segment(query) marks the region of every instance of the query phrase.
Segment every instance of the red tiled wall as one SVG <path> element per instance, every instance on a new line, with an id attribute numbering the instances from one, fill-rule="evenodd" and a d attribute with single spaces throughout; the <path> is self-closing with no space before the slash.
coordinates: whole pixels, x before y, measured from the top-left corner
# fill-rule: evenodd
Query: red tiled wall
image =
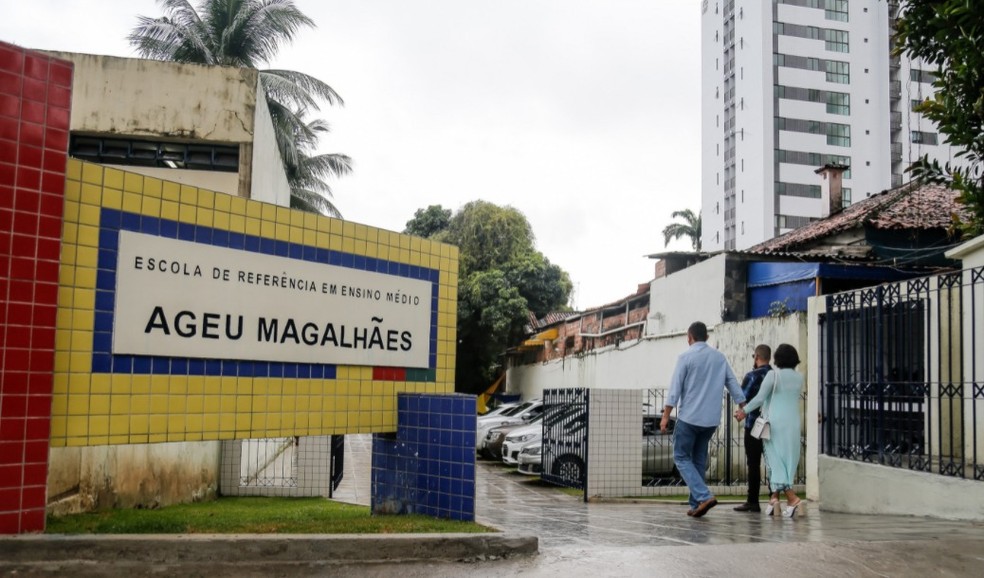
<path id="1" fill-rule="evenodd" d="M 71 98 L 72 64 L 0 42 L 0 360 L 0 535 L 43 531 L 45 522 L 46 484 L 54 358 L 54 340 L 64 189 Z"/>

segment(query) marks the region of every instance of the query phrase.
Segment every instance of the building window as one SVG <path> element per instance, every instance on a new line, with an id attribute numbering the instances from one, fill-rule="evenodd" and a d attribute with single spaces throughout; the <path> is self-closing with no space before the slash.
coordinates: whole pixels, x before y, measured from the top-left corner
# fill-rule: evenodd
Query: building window
<path id="1" fill-rule="evenodd" d="M 776 216 L 777 227 L 781 229 L 794 229 L 808 224 L 816 220 L 812 218 L 803 216 L 785 215 L 780 214 Z"/>
<path id="2" fill-rule="evenodd" d="M 846 116 L 850 116 L 850 95 L 847 93 L 781 85 L 775 85 L 774 89 L 774 93 L 777 98 L 796 100 L 826 104 L 826 112 Z"/>
<path id="3" fill-rule="evenodd" d="M 780 4 L 792 5 L 817 9 L 823 9 L 827 20 L 846 22 L 848 21 L 848 0 L 779 0 Z M 867 12 L 867 7 L 864 11 Z"/>
<path id="4" fill-rule="evenodd" d="M 910 71 L 910 80 L 914 82 L 919 82 L 931 84 L 935 81 L 936 75 L 931 71 L 912 68 Z"/>
<path id="5" fill-rule="evenodd" d="M 928 145 L 938 145 L 938 138 L 936 133 L 920 131 L 911 131 L 911 141 L 912 143 Z"/>
<path id="6" fill-rule="evenodd" d="M 850 84 L 850 68 L 848 62 L 822 59 L 777 53 L 774 53 L 774 65 L 778 66 L 825 72 L 827 81 L 842 84 Z"/>
<path id="7" fill-rule="evenodd" d="M 845 53 L 849 52 L 849 34 L 847 31 L 831 29 L 781 22 L 773 22 L 773 32 L 778 35 L 783 35 L 816 40 L 824 40 L 826 50 L 836 52 L 841 52 Z"/>
<path id="8" fill-rule="evenodd" d="M 775 182 L 776 191 L 778 195 L 809 198 L 821 198 L 821 189 L 820 185 L 782 182 Z"/>
<path id="9" fill-rule="evenodd" d="M 776 117 L 776 126 L 778 130 L 784 130 L 792 132 L 801 132 L 811 134 L 821 134 L 827 136 L 826 140 L 828 145 L 849 147 L 851 143 L 850 134 L 850 125 L 781 117 Z"/>
<path id="10" fill-rule="evenodd" d="M 780 149 L 775 149 L 775 161 L 782 163 L 806 165 L 817 167 L 829 164 L 837 164 L 850 167 L 852 158 L 848 156 L 799 151 L 795 151 Z M 850 179 L 850 168 L 844 172 L 843 179 Z"/>
<path id="11" fill-rule="evenodd" d="M 914 112 L 918 112 L 917 109 L 924 101 L 920 99 L 912 99 L 910 102 L 910 110 Z"/>

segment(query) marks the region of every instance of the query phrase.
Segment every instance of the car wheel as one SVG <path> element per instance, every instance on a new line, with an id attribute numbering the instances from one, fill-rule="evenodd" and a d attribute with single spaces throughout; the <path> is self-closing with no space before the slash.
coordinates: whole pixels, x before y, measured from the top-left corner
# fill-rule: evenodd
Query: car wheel
<path id="1" fill-rule="evenodd" d="M 583 460 L 579 457 L 574 455 L 564 455 L 558 457 L 554 462 L 552 468 L 552 474 L 565 480 L 578 481 L 583 480 L 584 466 Z"/>

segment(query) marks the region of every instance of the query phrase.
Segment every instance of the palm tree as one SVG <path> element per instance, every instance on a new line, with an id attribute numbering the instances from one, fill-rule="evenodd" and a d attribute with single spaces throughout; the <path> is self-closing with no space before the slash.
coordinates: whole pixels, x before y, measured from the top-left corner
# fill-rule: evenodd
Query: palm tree
<path id="1" fill-rule="evenodd" d="M 187 0 L 157 0 L 165 15 L 157 18 L 139 16 L 137 25 L 127 39 L 143 57 L 177 62 L 257 68 L 271 61 L 282 44 L 291 42 L 300 27 L 314 27 L 313 21 L 297 9 L 292 0 L 201 0 L 197 9 Z M 349 173 L 352 161 L 345 155 L 312 155 L 319 136 L 327 131 L 327 124 L 322 121 L 306 122 L 307 111 L 318 110 L 321 100 L 331 105 L 344 105 L 343 100 L 329 85 L 307 74 L 288 70 L 262 69 L 260 79 L 272 117 L 278 145 L 292 191 L 292 206 L 316 210 L 337 216 L 341 216 L 329 199 L 331 191 L 325 179 Z"/>
<path id="2" fill-rule="evenodd" d="M 701 217 L 690 209 L 686 209 L 681 211 L 674 211 L 671 215 L 673 219 L 682 218 L 685 222 L 683 223 L 675 222 L 668 225 L 662 231 L 664 238 L 664 245 L 668 245 L 670 241 L 682 237 L 688 237 L 691 241 L 694 251 L 700 252 L 701 248 Z"/>

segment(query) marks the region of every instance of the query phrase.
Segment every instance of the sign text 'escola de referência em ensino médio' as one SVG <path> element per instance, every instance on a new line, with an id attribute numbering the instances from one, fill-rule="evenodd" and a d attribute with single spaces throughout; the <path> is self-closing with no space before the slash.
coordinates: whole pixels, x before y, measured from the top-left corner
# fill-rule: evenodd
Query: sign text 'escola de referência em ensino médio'
<path id="1" fill-rule="evenodd" d="M 428 367 L 431 324 L 432 283 L 423 280 L 213 246 L 125 231 L 120 232 L 113 353 L 124 354 L 372 366 Z"/>

